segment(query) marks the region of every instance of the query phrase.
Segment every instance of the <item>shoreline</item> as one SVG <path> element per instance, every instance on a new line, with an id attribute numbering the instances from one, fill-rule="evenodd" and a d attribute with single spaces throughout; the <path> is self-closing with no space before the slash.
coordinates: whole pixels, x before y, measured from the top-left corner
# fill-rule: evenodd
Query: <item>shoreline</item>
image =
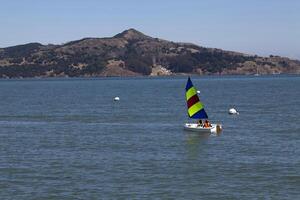
<path id="1" fill-rule="evenodd" d="M 190 77 L 217 78 L 225 78 L 230 77 L 235 78 L 233 77 L 242 78 L 246 78 L 253 77 L 251 78 L 270 77 L 295 77 L 300 76 L 300 74 L 292 73 L 283 73 L 279 74 L 262 74 L 258 76 L 254 74 L 228 74 L 224 75 L 216 74 L 200 74 L 202 75 L 196 74 L 178 74 L 154 76 L 137 75 L 133 76 L 55 76 L 27 77 L 7 77 L 9 78 L 0 77 L 0 81 L 11 80 L 47 80 L 70 79 L 68 80 L 77 79 L 85 80 L 92 79 L 149 79 L 170 78 L 184 78 L 190 76 Z"/>

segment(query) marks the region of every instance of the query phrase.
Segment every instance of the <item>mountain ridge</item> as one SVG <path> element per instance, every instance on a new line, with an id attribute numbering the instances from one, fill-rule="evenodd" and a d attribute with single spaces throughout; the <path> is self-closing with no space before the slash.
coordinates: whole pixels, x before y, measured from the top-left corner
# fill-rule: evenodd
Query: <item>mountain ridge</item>
<path id="1" fill-rule="evenodd" d="M 114 37 L 98 38 L 93 38 L 89 37 L 78 40 L 68 42 L 61 45 L 43 45 L 39 43 L 31 43 L 4 48 L 0 48 L 0 77 L 6 78 L 25 77 L 41 77 L 64 76 L 76 77 L 87 76 L 123 76 L 189 74 L 217 74 L 221 75 L 228 74 L 272 74 L 285 73 L 300 74 L 300 61 L 278 56 L 263 57 L 255 55 L 250 55 L 238 52 L 221 50 L 223 49 L 202 47 L 191 43 L 174 42 L 149 36 L 137 30 L 131 28 L 115 35 Z"/>

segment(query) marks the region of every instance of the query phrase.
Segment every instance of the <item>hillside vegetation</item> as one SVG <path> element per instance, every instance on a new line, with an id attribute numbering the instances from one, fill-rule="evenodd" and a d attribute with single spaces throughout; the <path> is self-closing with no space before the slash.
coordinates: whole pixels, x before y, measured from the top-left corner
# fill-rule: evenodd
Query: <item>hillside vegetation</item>
<path id="1" fill-rule="evenodd" d="M 61 45 L 44 45 L 37 43 L 32 43 L 5 48 L 0 49 L 0 77 L 6 78 L 19 77 L 42 77 L 65 76 L 75 77 L 82 76 L 125 76 L 148 75 L 164 75 L 188 73 L 199 74 L 254 74 L 258 72 L 262 74 L 283 73 L 300 73 L 300 63 L 299 61 L 277 56 L 262 57 L 212 48 L 208 48 L 186 43 L 177 43 L 156 38 L 153 38 L 133 29 L 129 29 L 110 38 L 86 38 Z"/>

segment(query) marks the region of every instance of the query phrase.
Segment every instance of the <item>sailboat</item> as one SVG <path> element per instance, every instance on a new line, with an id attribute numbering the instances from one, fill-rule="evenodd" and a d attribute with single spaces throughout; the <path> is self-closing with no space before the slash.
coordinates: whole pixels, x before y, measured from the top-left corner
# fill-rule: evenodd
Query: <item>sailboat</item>
<path id="1" fill-rule="evenodd" d="M 186 86 L 186 97 L 188 113 L 189 118 L 201 120 L 205 119 L 206 121 L 208 118 L 208 116 L 204 108 L 203 104 L 198 97 L 196 88 L 194 86 L 189 76 Z M 209 127 L 201 125 L 197 123 L 187 123 L 183 126 L 185 130 L 197 132 L 202 133 L 220 133 L 222 130 L 222 125 L 220 124 L 210 124 L 210 126 Z"/>

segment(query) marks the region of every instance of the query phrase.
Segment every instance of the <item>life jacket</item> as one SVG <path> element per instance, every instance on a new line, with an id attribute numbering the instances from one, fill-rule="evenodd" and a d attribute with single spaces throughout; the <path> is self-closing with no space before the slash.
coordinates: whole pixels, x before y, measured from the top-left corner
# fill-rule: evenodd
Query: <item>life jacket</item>
<path id="1" fill-rule="evenodd" d="M 209 123 L 207 122 L 204 123 L 204 128 L 206 128 L 210 127 Z"/>

